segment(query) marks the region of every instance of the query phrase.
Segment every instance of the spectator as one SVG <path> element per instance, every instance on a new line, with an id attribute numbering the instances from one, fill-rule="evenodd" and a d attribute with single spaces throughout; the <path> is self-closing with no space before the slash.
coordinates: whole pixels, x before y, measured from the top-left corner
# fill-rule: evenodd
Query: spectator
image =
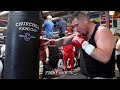
<path id="1" fill-rule="evenodd" d="M 70 24 L 67 28 L 67 30 L 69 33 L 73 33 L 73 28 L 71 22 Z"/>
<path id="2" fill-rule="evenodd" d="M 41 37 L 40 39 L 40 43 L 39 56 L 39 79 L 43 79 L 45 73 L 44 69 L 45 71 L 45 65 L 48 64 L 49 60 L 49 50 L 48 46 L 41 45 L 44 41 Z"/>
<path id="3" fill-rule="evenodd" d="M 116 59 L 117 65 L 119 72 L 119 76 L 116 78 L 119 78 L 120 80 L 120 34 L 119 33 L 115 33 L 114 35 L 116 40 Z"/>
<path id="4" fill-rule="evenodd" d="M 65 32 L 67 29 L 67 22 L 61 17 L 63 16 L 60 16 L 60 20 L 58 22 L 59 34 L 60 39 L 61 38 L 65 36 Z"/>
<path id="5" fill-rule="evenodd" d="M 64 61 L 65 71 L 68 71 L 67 64 L 68 59 L 70 59 L 71 71 L 74 71 L 74 46 L 71 44 L 63 46 L 62 45 L 62 49 L 61 49 L 63 53 L 63 57 Z M 65 32 L 65 37 L 69 35 L 71 35 L 71 33 L 68 33 L 68 31 Z"/>
<path id="6" fill-rule="evenodd" d="M 54 24 L 51 19 L 53 18 L 51 17 L 53 16 L 49 15 L 47 16 L 47 20 L 45 20 L 44 24 L 41 26 L 45 28 L 45 37 L 51 39 L 49 38 L 53 38 L 53 32 Z"/>

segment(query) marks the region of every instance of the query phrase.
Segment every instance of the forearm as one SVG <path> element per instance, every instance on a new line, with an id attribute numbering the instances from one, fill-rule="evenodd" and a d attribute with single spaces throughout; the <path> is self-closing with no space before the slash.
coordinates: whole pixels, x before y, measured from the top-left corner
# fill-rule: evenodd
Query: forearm
<path id="1" fill-rule="evenodd" d="M 105 52 L 101 49 L 99 48 L 95 48 L 91 55 L 92 57 L 98 61 L 102 62 L 103 63 L 107 63 L 109 60 L 111 55 Z"/>
<path id="2" fill-rule="evenodd" d="M 49 57 L 49 51 L 48 46 L 45 50 L 46 54 L 46 57 Z"/>
<path id="3" fill-rule="evenodd" d="M 73 39 L 75 35 L 74 34 L 67 37 L 60 38 L 55 40 L 55 46 L 59 47 L 62 46 L 71 44 L 72 40 Z"/>

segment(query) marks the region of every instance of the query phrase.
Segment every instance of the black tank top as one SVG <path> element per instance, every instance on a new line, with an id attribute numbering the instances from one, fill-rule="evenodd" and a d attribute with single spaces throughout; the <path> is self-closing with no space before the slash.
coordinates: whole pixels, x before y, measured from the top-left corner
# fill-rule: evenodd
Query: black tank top
<path id="1" fill-rule="evenodd" d="M 111 78 L 115 77 L 115 49 L 114 49 L 111 57 L 108 63 L 105 64 L 96 60 L 89 55 L 83 50 L 81 51 L 83 51 L 83 55 L 85 59 L 86 67 L 90 77 L 94 77 L 92 78 L 96 77 Z M 95 44 L 94 38 L 95 34 L 98 29 L 98 28 L 97 24 L 96 26 L 91 37 L 88 42 L 96 47 L 96 42 Z"/>

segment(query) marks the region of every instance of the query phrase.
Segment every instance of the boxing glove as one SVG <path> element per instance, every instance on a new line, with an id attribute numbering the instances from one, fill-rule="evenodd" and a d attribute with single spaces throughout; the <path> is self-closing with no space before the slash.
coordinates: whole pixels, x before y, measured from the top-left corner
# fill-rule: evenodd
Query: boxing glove
<path id="1" fill-rule="evenodd" d="M 89 43 L 84 36 L 83 36 L 79 34 L 75 36 L 72 41 L 72 45 L 78 47 L 83 48 L 81 49 L 85 50 L 85 52 L 89 55 L 91 55 L 93 51 L 95 48 L 93 45 L 89 44 Z"/>
<path id="2" fill-rule="evenodd" d="M 82 44 L 84 41 L 88 41 L 81 35 L 79 34 L 75 36 L 72 41 L 72 45 L 78 47 L 82 48 Z"/>

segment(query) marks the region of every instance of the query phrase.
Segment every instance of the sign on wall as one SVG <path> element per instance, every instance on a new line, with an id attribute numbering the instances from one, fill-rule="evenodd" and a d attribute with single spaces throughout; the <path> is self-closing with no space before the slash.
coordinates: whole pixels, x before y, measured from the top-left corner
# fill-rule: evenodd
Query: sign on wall
<path id="1" fill-rule="evenodd" d="M 100 16 L 100 24 L 106 27 L 106 18 L 105 13 L 101 13 Z M 111 29 L 113 24 L 112 17 L 112 16 L 109 16 L 110 20 L 109 19 L 110 27 Z"/>

